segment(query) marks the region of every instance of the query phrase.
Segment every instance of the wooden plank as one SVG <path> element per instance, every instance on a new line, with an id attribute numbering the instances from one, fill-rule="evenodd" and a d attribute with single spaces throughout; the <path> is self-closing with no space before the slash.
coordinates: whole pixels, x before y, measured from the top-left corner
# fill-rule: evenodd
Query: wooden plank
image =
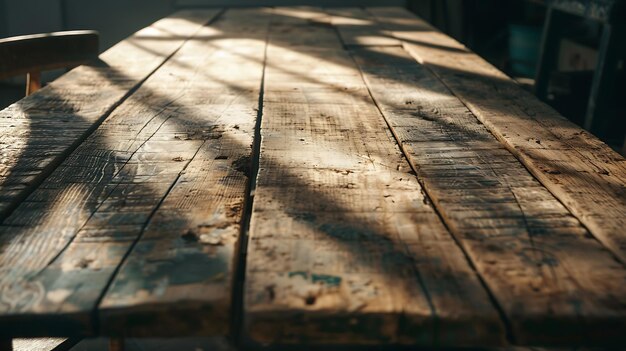
<path id="1" fill-rule="evenodd" d="M 448 227 L 459 241 L 507 317 L 515 342 L 524 345 L 618 345 L 624 341 L 621 331 L 626 324 L 626 270 L 547 189 L 538 182 L 445 85 L 427 68 L 418 64 L 404 49 L 379 47 L 352 51 L 369 88 L 417 173 L 421 183 Z"/>
<path id="2" fill-rule="evenodd" d="M 100 55 L 101 64 L 78 67 L 35 94 L 22 100 L 0 112 L 0 147 L 2 154 L 0 161 L 0 219 L 6 218 L 29 193 L 84 140 L 129 93 L 147 77 L 204 24 L 218 14 L 218 10 L 181 11 L 142 30 Z M 22 161 L 30 159 L 41 159 L 35 168 Z"/>
<path id="3" fill-rule="evenodd" d="M 526 92 L 505 75 L 458 43 L 402 9 L 372 9 L 371 12 L 399 39 L 403 40 L 407 51 L 435 73 L 446 85 L 507 148 L 590 230 L 592 234 L 619 258 L 621 262 L 626 262 L 626 236 L 623 229 L 626 225 L 626 160 L 597 138 L 568 121 L 555 111 Z"/>
<path id="4" fill-rule="evenodd" d="M 78 339 L 65 339 L 45 338 L 40 339 L 13 339 L 13 351 L 65 351 L 69 350 L 78 343 Z"/>
<path id="5" fill-rule="evenodd" d="M 289 30 L 295 40 L 313 25 L 307 18 L 319 16 L 320 10 L 313 10 L 299 22 L 293 17 L 288 24 L 280 17 L 271 26 L 265 77 L 260 166 L 254 200 L 247 257 L 244 302 L 244 335 L 247 342 L 266 345 L 311 344 L 375 345 L 500 345 L 505 343 L 504 328 L 477 276 L 431 206 L 373 102 L 349 54 L 325 36 L 321 47 L 311 49 L 285 44 L 284 39 L 273 41 L 275 31 Z M 335 76 L 346 79 L 342 88 L 336 85 Z"/>
<path id="6" fill-rule="evenodd" d="M 386 32 L 368 13 L 357 8 L 339 8 L 337 9 L 328 9 L 327 13 L 332 16 L 331 23 L 341 35 L 342 41 L 346 46 L 401 46 L 402 42 L 395 38 L 391 34 Z"/>
<path id="7" fill-rule="evenodd" d="M 186 336 L 229 335 L 234 311 L 233 290 L 235 286 L 235 271 L 239 257 L 240 236 L 251 164 L 252 151 L 270 12 L 264 9 L 233 10 L 226 12 L 213 28 L 221 36 L 205 41 L 195 41 L 181 50 L 171 65 L 167 65 L 157 73 L 153 92 L 180 98 L 168 108 L 174 109 L 167 122 L 157 130 L 150 140 L 170 139 L 182 131 L 200 134 L 210 128 L 211 133 L 195 136 L 184 142 L 196 151 L 186 167 L 151 217 L 137 244 L 124 263 L 104 297 L 99 309 L 101 332 L 106 334 L 142 336 Z M 165 86 L 184 86 L 180 93 Z M 194 66 L 186 67 L 175 64 L 183 61 Z M 150 151 L 159 153 L 168 150 L 164 148 Z M 123 213 L 128 209 L 120 208 L 115 213 Z M 196 140 L 204 140 L 200 146 L 195 145 Z M 175 81 L 168 82 L 169 77 L 176 77 Z"/>
<path id="8" fill-rule="evenodd" d="M 201 148 L 215 145 L 206 141 L 219 140 L 224 133 L 220 118 L 236 124 L 238 112 L 254 108 L 237 101 L 250 96 L 256 101 L 257 95 L 253 89 L 230 85 L 209 76 L 216 71 L 200 74 L 211 56 L 220 52 L 213 40 L 222 34 L 214 27 L 202 27 L 193 39 L 189 41 L 118 108 L 6 219 L 0 228 L 0 266 L 3 274 L 0 280 L 0 331 L 12 336 L 63 335 L 91 335 L 95 333 L 94 310 L 118 267 L 167 193 Z M 198 91 L 212 95 L 215 99 L 204 99 Z"/>

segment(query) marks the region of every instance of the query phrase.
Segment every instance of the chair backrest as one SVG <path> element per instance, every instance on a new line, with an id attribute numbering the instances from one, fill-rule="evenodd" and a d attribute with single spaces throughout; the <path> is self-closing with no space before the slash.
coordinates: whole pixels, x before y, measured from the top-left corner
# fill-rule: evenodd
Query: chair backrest
<path id="1" fill-rule="evenodd" d="M 27 95 L 40 88 L 40 75 L 41 71 L 77 66 L 88 62 L 97 58 L 99 51 L 99 35 L 97 31 L 83 30 L 81 31 L 72 31 L 30 35 L 0 39 L 0 79 L 6 78 L 22 74 L 28 74 Z"/>

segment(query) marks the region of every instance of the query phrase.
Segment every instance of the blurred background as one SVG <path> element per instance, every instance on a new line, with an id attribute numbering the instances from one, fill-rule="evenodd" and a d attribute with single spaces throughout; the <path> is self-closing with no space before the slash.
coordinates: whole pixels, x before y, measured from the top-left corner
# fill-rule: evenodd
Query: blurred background
<path id="1" fill-rule="evenodd" d="M 626 127 L 626 76 L 623 71 L 626 46 L 624 1 L 600 0 L 367 0 L 111 0 L 104 1 L 84 0 L 0 0 L 0 38 L 29 34 L 76 29 L 93 29 L 100 32 L 102 51 L 136 31 L 180 8 L 221 6 L 299 5 L 314 4 L 318 6 L 405 6 L 461 42 L 515 79 L 572 121 L 591 131 L 617 150 L 624 153 L 624 138 Z M 0 82 L 0 109 L 23 97 L 25 79 L 21 77 Z M 52 80 L 64 72 L 57 71 L 44 74 L 44 82 Z"/>

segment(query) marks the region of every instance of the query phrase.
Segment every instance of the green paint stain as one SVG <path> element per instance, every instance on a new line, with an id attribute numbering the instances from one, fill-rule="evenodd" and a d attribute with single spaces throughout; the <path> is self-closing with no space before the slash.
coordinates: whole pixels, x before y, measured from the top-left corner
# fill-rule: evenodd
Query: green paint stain
<path id="1" fill-rule="evenodd" d="M 341 277 L 328 275 L 324 275 L 312 274 L 312 282 L 315 283 L 321 282 L 330 287 L 338 287 L 341 283 Z"/>

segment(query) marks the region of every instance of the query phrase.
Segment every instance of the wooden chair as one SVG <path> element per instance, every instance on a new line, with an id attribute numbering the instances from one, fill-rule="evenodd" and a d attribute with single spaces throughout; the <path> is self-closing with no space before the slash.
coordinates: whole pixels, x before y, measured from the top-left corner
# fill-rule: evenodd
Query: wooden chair
<path id="1" fill-rule="evenodd" d="M 41 87 L 41 71 L 74 67 L 88 62 L 97 58 L 99 49 L 99 35 L 97 31 L 84 30 L 80 31 L 70 31 L 41 34 L 29 35 L 0 39 L 0 80 L 23 74 L 27 74 L 26 96 L 30 95 Z"/>
<path id="2" fill-rule="evenodd" d="M 555 69 L 560 48 L 560 42 L 571 26 L 571 20 L 576 17 L 596 21 L 602 25 L 602 32 L 599 44 L 597 65 L 594 74 L 583 127 L 599 136 L 611 139 L 611 137 L 623 137 L 624 131 L 620 125 L 619 116 L 613 115 L 610 111 L 611 104 L 621 97 L 614 93 L 614 86 L 620 70 L 621 60 L 620 51 L 626 37 L 626 0 L 532 0 L 547 5 L 547 11 L 541 47 L 541 53 L 535 80 L 535 93 L 542 100 L 546 101 L 548 97 L 548 88 L 550 77 L 550 72 Z"/>

